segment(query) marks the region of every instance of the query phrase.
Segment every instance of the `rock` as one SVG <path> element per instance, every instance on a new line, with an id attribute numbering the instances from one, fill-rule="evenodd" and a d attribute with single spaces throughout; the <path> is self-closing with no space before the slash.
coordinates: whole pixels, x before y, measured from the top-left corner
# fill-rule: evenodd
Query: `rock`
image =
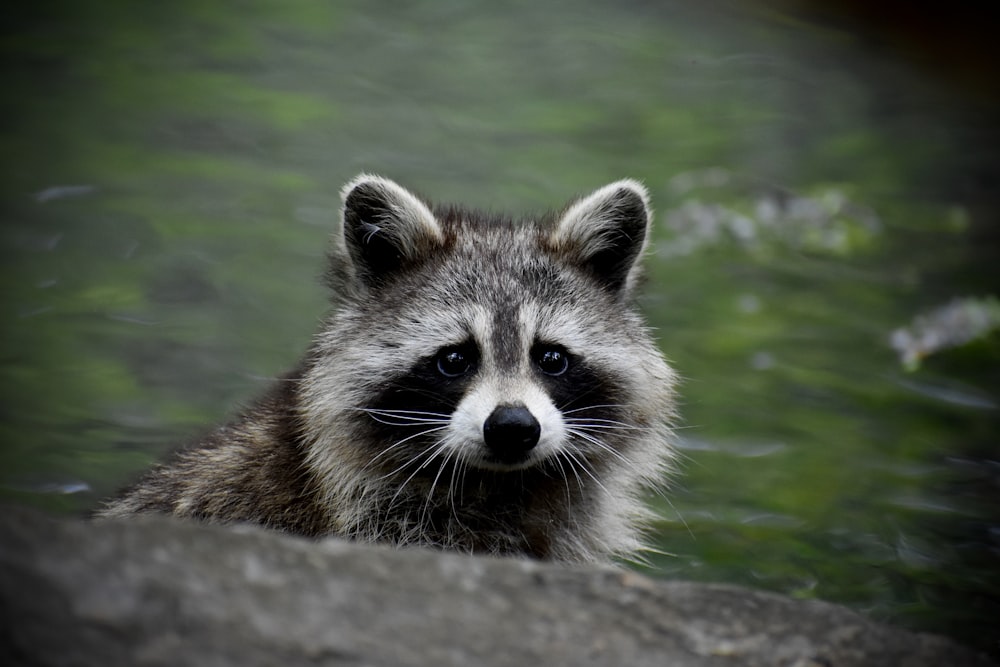
<path id="1" fill-rule="evenodd" d="M 522 561 L 480 558 L 422 550 L 402 550 L 330 540 L 313 542 L 255 528 L 200 525 L 156 517 L 95 523 L 47 517 L 6 507 L 0 528 L 0 664 L 41 666 L 190 665 L 247 667 L 257 665 L 485 665 L 773 666 L 804 667 L 990 665 L 988 660 L 943 638 L 916 634 L 872 622 L 842 607 L 728 586 L 652 580 L 631 572 L 598 567 L 566 567 Z"/>

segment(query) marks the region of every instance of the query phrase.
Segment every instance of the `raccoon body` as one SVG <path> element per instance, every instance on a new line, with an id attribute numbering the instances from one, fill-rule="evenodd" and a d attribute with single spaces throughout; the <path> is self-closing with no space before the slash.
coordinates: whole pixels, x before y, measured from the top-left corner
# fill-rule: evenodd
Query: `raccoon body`
<path id="1" fill-rule="evenodd" d="M 476 553 L 510 554 L 565 561 L 599 561 L 636 552 L 647 515 L 641 496 L 646 488 L 660 484 L 669 466 L 674 377 L 631 303 L 651 221 L 646 190 L 633 180 L 618 181 L 572 204 L 560 215 L 520 223 L 454 208 L 433 208 L 390 180 L 364 174 L 344 187 L 342 217 L 327 271 L 335 306 L 299 367 L 243 415 L 154 470 L 98 513 L 105 517 L 152 511 L 219 522 L 243 521 L 309 536 L 337 535 L 366 541 L 425 545 Z"/>

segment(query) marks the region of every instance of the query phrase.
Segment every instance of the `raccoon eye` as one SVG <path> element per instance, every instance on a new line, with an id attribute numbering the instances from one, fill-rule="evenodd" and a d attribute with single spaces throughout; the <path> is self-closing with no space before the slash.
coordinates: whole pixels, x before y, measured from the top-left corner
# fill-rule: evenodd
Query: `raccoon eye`
<path id="1" fill-rule="evenodd" d="M 562 375 L 569 368 L 569 355 L 563 348 L 556 346 L 538 346 L 533 352 L 534 360 L 541 371 L 549 375 L 556 376 Z"/>
<path id="2" fill-rule="evenodd" d="M 437 368 L 440 373 L 447 377 L 457 377 L 465 374 L 472 368 L 472 360 L 466 352 L 460 349 L 454 348 L 445 348 L 438 353 L 437 358 Z"/>

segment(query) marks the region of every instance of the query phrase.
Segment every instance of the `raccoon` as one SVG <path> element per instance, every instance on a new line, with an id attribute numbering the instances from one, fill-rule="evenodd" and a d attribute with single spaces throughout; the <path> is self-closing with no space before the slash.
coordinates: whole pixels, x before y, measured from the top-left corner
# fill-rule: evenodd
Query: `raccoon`
<path id="1" fill-rule="evenodd" d="M 649 517 L 642 495 L 671 469 L 675 374 L 658 350 L 632 302 L 652 219 L 646 189 L 635 180 L 620 180 L 570 204 L 561 214 L 521 221 L 450 207 L 433 207 L 391 180 L 363 174 L 343 187 L 340 223 L 326 271 L 334 306 L 300 365 L 240 416 L 153 470 L 97 513 L 106 518 L 153 511 L 215 522 L 249 522 L 310 537 L 334 535 L 359 540 L 571 562 L 589 562 L 631 557 L 643 547 L 642 534 Z"/>

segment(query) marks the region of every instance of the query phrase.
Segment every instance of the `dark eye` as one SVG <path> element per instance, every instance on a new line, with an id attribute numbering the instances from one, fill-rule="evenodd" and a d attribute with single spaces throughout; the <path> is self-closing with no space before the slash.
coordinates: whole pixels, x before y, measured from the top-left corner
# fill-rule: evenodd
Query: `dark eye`
<path id="1" fill-rule="evenodd" d="M 560 347 L 554 346 L 539 346 L 533 352 L 535 362 L 541 371 L 549 375 L 556 376 L 562 375 L 569 368 L 569 356 L 567 352 Z"/>
<path id="2" fill-rule="evenodd" d="M 437 358 L 437 369 L 443 375 L 449 377 L 457 377 L 465 374 L 472 368 L 472 360 L 469 355 L 464 350 L 456 348 L 445 348 L 438 353 Z"/>

